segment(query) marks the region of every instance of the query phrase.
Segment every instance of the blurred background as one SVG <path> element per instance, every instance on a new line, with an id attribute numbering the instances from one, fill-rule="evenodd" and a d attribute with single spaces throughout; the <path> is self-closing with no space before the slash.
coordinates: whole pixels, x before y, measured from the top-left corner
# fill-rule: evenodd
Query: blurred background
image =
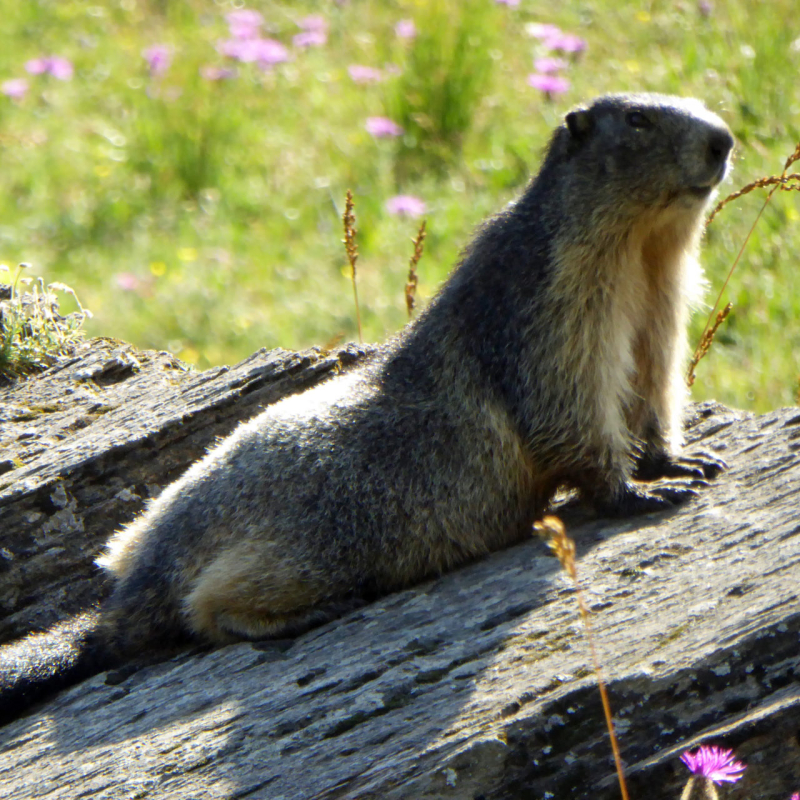
<path id="1" fill-rule="evenodd" d="M 605 0 L 554 3 L 527 0 L 319 0 L 315 2 L 219 2 L 187 0 L 28 0 L 4 4 L 0 37 L 0 261 L 11 268 L 0 280 L 9 282 L 19 261 L 31 262 L 31 274 L 70 285 L 93 315 L 88 333 L 124 339 L 144 348 L 166 349 L 200 368 L 239 360 L 261 347 L 299 348 L 357 337 L 349 268 L 341 239 L 345 191 L 352 188 L 356 205 L 359 294 L 365 341 L 381 340 L 399 330 L 407 319 L 404 291 L 413 238 L 423 218 L 429 228 L 419 272 L 418 304 L 424 304 L 448 274 L 476 224 L 517 195 L 536 168 L 549 133 L 571 106 L 602 92 L 642 90 L 698 96 L 729 123 L 738 140 L 735 170 L 721 190 L 721 197 L 758 177 L 780 173 L 800 136 L 800 17 L 794 0 L 697 0 L 627 3 Z M 800 239 L 798 195 L 779 191 L 763 214 L 725 295 L 735 306 L 698 373 L 693 395 L 760 411 L 796 402 L 800 370 Z M 703 258 L 714 299 L 764 200 L 763 189 L 725 208 L 707 232 Z M 697 342 L 709 309 L 696 313 L 690 338 Z"/>

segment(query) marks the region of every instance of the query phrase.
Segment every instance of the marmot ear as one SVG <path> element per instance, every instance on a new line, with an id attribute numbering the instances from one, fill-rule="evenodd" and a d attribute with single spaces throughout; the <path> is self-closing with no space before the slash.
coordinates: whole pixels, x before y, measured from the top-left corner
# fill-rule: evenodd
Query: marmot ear
<path id="1" fill-rule="evenodd" d="M 590 110 L 582 107 L 573 110 L 566 115 L 565 122 L 570 134 L 574 139 L 579 140 L 583 139 L 593 129 L 594 121 Z"/>

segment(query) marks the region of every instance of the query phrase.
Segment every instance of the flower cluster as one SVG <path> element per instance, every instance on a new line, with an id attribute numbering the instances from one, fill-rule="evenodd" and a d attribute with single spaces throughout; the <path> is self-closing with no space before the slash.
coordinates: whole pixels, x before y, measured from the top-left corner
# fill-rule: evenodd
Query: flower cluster
<path id="1" fill-rule="evenodd" d="M 420 217 L 425 213 L 426 207 L 424 201 L 417 197 L 410 195 L 397 195 L 387 201 L 386 208 L 389 213 L 396 215 L 414 217 Z"/>
<path id="2" fill-rule="evenodd" d="M 68 81 L 73 77 L 74 71 L 73 64 L 66 58 L 50 55 L 28 60 L 24 66 L 26 71 L 32 75 L 50 75 L 59 80 Z M 29 82 L 23 78 L 15 78 L 4 81 L 0 86 L 0 92 L 13 99 L 20 100 L 25 96 L 29 88 Z"/>
<path id="3" fill-rule="evenodd" d="M 271 30 L 260 11 L 241 7 L 224 15 L 229 35 L 216 42 L 216 52 L 225 59 L 242 64 L 253 64 L 265 71 L 271 70 L 274 66 L 290 60 L 292 55 L 288 46 L 267 34 Z M 328 21 L 322 14 L 311 14 L 296 21 L 299 31 L 292 38 L 291 45 L 298 50 L 324 46 L 328 39 Z M 31 76 L 48 75 L 63 81 L 70 80 L 74 72 L 72 63 L 65 58 L 53 55 L 44 55 L 25 62 L 25 69 Z M 141 54 L 151 79 L 155 82 L 169 72 L 175 56 L 175 47 L 166 43 L 154 43 L 143 50 Z M 364 85 L 382 82 L 387 76 L 401 72 L 397 66 L 388 63 L 381 69 L 363 64 L 352 64 L 346 69 L 353 83 Z M 385 116 L 369 116 L 365 121 L 365 128 L 369 134 L 377 139 L 391 139 L 404 135 L 403 127 Z M 420 216 L 425 213 L 425 202 L 420 198 L 403 194 L 392 198 L 385 203 L 388 212 L 395 215 Z M 236 78 L 238 74 L 237 67 L 224 63 L 208 64 L 200 68 L 199 75 L 210 82 Z M 0 83 L 0 92 L 13 100 L 23 100 L 31 86 L 27 78 L 11 78 Z M 412 41 L 417 35 L 417 28 L 413 19 L 400 19 L 394 26 L 395 35 L 401 40 Z M 125 290 L 141 288 L 132 274 L 122 273 L 118 277 L 118 285 Z M 510 6 L 518 5 L 519 0 L 496 0 Z"/>
<path id="4" fill-rule="evenodd" d="M 152 77 L 158 76 L 166 72 L 171 64 L 172 58 L 171 50 L 167 45 L 161 44 L 156 44 L 144 50 L 142 54 L 147 62 Z"/>
<path id="5" fill-rule="evenodd" d="M 293 44 L 297 47 L 303 48 L 323 45 L 327 43 L 327 21 L 320 15 L 311 15 L 302 19 L 298 24 L 302 32 L 297 34 L 293 38 Z"/>
<path id="6" fill-rule="evenodd" d="M 404 19 L 396 23 L 394 30 L 398 38 L 405 39 L 413 39 L 416 37 L 417 33 L 416 27 L 414 21 L 409 19 Z"/>
<path id="7" fill-rule="evenodd" d="M 545 48 L 552 51 L 558 51 L 571 54 L 583 52 L 587 47 L 586 41 L 574 34 L 566 33 L 556 26 L 551 24 L 532 23 L 526 26 L 526 30 L 529 35 L 540 40 Z"/>
<path id="8" fill-rule="evenodd" d="M 551 99 L 556 95 L 566 92 L 570 86 L 569 80 L 559 73 L 569 67 L 569 62 L 564 58 L 548 55 L 537 58 L 534 63 L 535 72 L 528 76 L 528 84 L 544 93 L 547 99 Z M 539 40 L 544 51 L 549 53 L 558 52 L 575 57 L 587 48 L 587 42 L 574 34 L 566 33 L 553 24 L 533 23 L 526 26 L 526 30 L 530 36 Z"/>
<path id="9" fill-rule="evenodd" d="M 226 14 L 230 37 L 217 43 L 217 51 L 225 57 L 244 63 L 254 63 L 264 70 L 269 70 L 275 65 L 289 60 L 289 53 L 287 48 L 277 40 L 262 37 L 261 30 L 264 20 L 259 12 L 248 9 L 239 9 Z"/>
<path id="10" fill-rule="evenodd" d="M 27 61 L 25 64 L 25 70 L 34 75 L 41 74 L 49 74 L 60 80 L 70 80 L 73 75 L 73 66 L 71 62 L 64 58 L 56 56 L 46 56 Z"/>
<path id="11" fill-rule="evenodd" d="M 355 83 L 364 84 L 379 82 L 384 79 L 384 74 L 378 69 L 368 66 L 353 64 L 348 67 L 348 73 L 350 77 Z"/>
<path id="12" fill-rule="evenodd" d="M 401 136 L 404 132 L 404 129 L 389 118 L 379 116 L 377 117 L 368 117 L 365 126 L 366 130 L 372 135 L 377 138 L 388 138 Z"/>

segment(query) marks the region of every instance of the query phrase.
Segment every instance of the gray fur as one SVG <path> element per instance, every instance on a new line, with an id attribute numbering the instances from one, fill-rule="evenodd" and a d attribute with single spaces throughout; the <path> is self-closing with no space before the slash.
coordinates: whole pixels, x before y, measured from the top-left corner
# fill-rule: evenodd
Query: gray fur
<path id="1" fill-rule="evenodd" d="M 636 459 L 643 477 L 711 474 L 718 462 L 680 458 L 681 367 L 690 290 L 700 279 L 693 260 L 709 193 L 724 175 L 732 139 L 723 122 L 696 101 L 655 95 L 612 95 L 572 112 L 554 133 L 540 171 L 517 202 L 484 224 L 430 307 L 366 363 L 303 394 L 279 402 L 237 430 L 156 499 L 144 515 L 114 537 L 100 562 L 115 575 L 116 589 L 100 613 L 94 635 L 109 664 L 182 637 L 211 643 L 297 633 L 375 596 L 437 574 L 526 537 L 559 485 L 575 487 L 602 512 L 622 514 L 663 509 L 693 493 L 683 482 L 659 491 L 632 480 Z M 0 684 L 0 697 L 13 695 L 14 687 Z"/>

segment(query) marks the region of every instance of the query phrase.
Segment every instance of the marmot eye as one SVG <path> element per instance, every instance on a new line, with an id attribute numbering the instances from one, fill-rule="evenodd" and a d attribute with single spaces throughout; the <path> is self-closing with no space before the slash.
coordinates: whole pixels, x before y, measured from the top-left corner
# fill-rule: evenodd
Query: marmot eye
<path id="1" fill-rule="evenodd" d="M 627 123 L 632 127 L 640 129 L 652 128 L 653 124 L 641 111 L 631 111 L 626 116 Z"/>

